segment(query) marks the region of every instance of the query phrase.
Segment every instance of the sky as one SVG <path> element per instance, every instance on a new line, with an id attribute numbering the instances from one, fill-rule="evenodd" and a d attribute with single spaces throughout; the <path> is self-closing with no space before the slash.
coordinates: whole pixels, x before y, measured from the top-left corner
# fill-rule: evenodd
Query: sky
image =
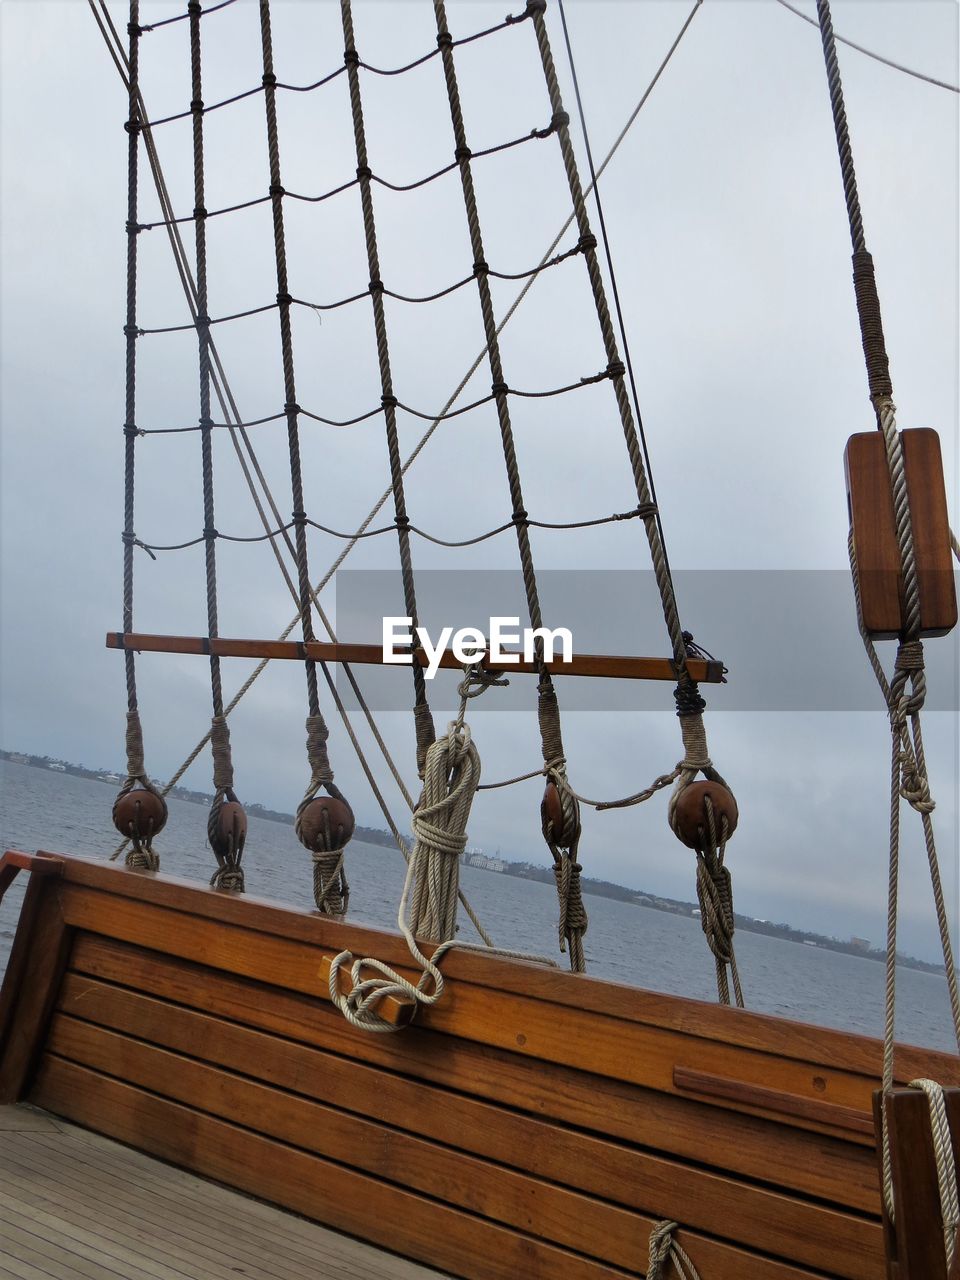
<path id="1" fill-rule="evenodd" d="M 705 0 L 600 186 L 682 622 L 730 667 L 728 686 L 706 689 L 711 757 L 738 797 L 742 822 L 727 852 L 740 911 L 840 936 L 884 937 L 889 737 L 844 586 L 847 523 L 842 454 L 849 433 L 872 429 L 850 276 L 849 241 L 818 33 L 775 0 Z M 87 5 L 79 0 L 0 0 L 0 265 L 2 272 L 0 379 L 0 746 L 121 770 L 125 705 L 121 656 L 104 648 L 104 632 L 120 627 L 126 182 L 125 95 Z M 938 429 L 952 521 L 958 524 L 958 96 L 839 47 L 868 245 L 874 255 L 900 425 Z M 527 509 L 542 521 L 582 520 L 627 510 L 636 502 L 609 383 L 554 399 L 510 401 Z M 626 521 L 579 533 L 533 531 L 550 622 L 582 618 L 583 649 L 668 655 L 662 621 L 637 573 L 650 565 L 640 525 Z M 683 0 L 569 0 L 566 9 L 591 141 L 599 158 L 620 131 L 691 10 Z M 596 799 L 631 794 L 674 766 L 682 751 L 669 685 L 570 691 L 564 738 L 573 786 Z M 510 519 L 495 413 L 489 406 L 441 426 L 408 474 L 406 492 L 412 522 L 444 538 L 465 538 Z M 570 212 L 556 139 L 547 137 L 474 163 L 487 261 L 503 273 L 532 268 Z M 605 364 L 581 259 L 543 273 L 501 340 L 508 383 L 532 391 L 579 381 Z M 456 173 L 409 193 L 374 190 L 383 279 L 399 293 L 428 294 L 469 273 L 472 260 Z M 296 663 L 273 663 L 230 720 L 240 797 L 292 811 L 306 785 L 304 674 Z M 371 168 L 390 183 L 407 184 L 450 162 L 453 142 L 441 68 L 438 58 L 402 77 L 361 76 Z M 468 139 L 477 150 L 542 129 L 551 117 L 529 22 L 456 50 Z M 369 303 L 293 312 L 298 402 L 325 416 L 345 419 L 375 406 L 380 393 Z M 387 301 L 393 377 L 402 401 L 427 411 L 441 407 L 484 345 L 473 287 L 425 307 Z M 636 809 L 584 814 L 583 873 L 690 900 L 694 863 L 668 830 L 664 794 Z M 307 512 L 333 529 L 355 529 L 389 484 L 381 422 L 346 429 L 303 426 Z M 356 189 L 321 203 L 285 202 L 292 293 L 319 304 L 362 290 L 368 277 Z M 842 0 L 832 7 L 836 32 L 904 64 L 957 84 L 958 10 L 954 0 Z M 345 77 L 311 93 L 278 95 L 282 173 L 287 190 L 316 195 L 350 179 L 356 166 Z M 203 659 L 146 654 L 137 663 L 149 771 L 169 778 L 209 725 L 209 673 Z M 179 543 L 202 529 L 198 436 L 150 435 L 138 441 L 136 532 L 145 542 Z M 959 915 L 956 637 L 928 643 L 933 686 L 925 736 L 951 922 Z M 265 305 L 277 292 L 268 205 L 208 220 L 211 315 Z M 207 208 L 261 196 L 268 182 L 262 97 L 258 94 L 205 117 Z M 220 634 L 274 639 L 295 611 L 267 547 L 219 542 Z M 206 628 L 201 548 L 136 557 L 136 629 L 201 636 Z M 138 425 L 194 425 L 198 411 L 195 336 L 182 332 L 138 341 Z M 277 412 L 284 401 L 275 311 L 214 330 L 232 388 L 246 420 Z M 311 83 L 343 62 L 338 5 L 299 0 L 273 5 L 275 64 L 281 81 Z M 488 782 L 538 767 L 534 682 L 517 676 L 505 711 L 490 691 L 471 715 Z M 242 0 L 203 20 L 204 101 L 211 103 L 258 84 L 261 74 L 257 6 Z M 468 839 L 507 858 L 549 862 L 539 829 L 540 786 L 536 781 L 478 796 Z M 394 68 L 435 47 L 430 4 L 356 3 L 357 46 L 367 63 Z M 143 36 L 141 84 L 152 119 L 186 109 L 191 95 L 186 22 Z M 517 563 L 511 533 L 459 553 L 414 540 L 414 564 L 429 585 L 451 574 L 475 601 Z M 905 814 L 901 948 L 932 960 L 938 952 L 918 819 Z M 189 319 L 162 228 L 140 234 L 139 324 L 180 325 Z M 261 532 L 225 431 L 215 438 L 217 527 L 240 536 Z M 377 719 L 411 789 L 416 784 L 411 723 L 408 674 L 397 668 Z M 159 125 L 154 134 L 177 211 L 193 210 L 190 121 Z M 361 824 L 384 825 L 328 697 L 332 764 Z M 281 510 L 291 505 L 283 423 L 250 433 Z M 457 37 L 501 22 L 506 5 L 454 1 L 447 10 Z M 396 543 L 389 535 L 361 543 L 346 568 L 396 570 Z M 576 113 L 555 3 L 547 17 L 567 110 Z M 322 577 L 343 544 L 313 530 L 309 548 L 312 579 Z M 401 448 L 406 456 L 427 424 L 401 415 Z M 141 172 L 141 221 L 159 216 L 146 169 Z M 158 22 L 184 7 L 145 0 L 141 22 Z M 240 660 L 223 662 L 228 697 L 251 669 Z M 494 281 L 494 306 L 502 316 L 518 285 Z M 183 781 L 211 790 L 209 755 Z M 463 394 L 484 396 L 490 378 L 481 370 Z M 386 791 L 401 826 L 408 823 L 392 781 Z M 335 582 L 323 599 L 336 620 Z M 126 6 L 109 5 L 123 31 Z"/>

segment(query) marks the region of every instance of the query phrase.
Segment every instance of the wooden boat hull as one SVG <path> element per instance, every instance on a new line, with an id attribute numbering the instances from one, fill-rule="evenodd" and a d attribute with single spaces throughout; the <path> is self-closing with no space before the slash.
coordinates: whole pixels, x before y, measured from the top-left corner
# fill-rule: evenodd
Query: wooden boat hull
<path id="1" fill-rule="evenodd" d="M 444 964 L 449 983 L 440 1003 L 396 1035 L 369 1035 L 350 1028 L 329 1001 L 319 974 L 324 959 L 345 948 L 409 969 L 401 937 L 166 878 L 65 856 L 46 868 L 36 859 L 0 1000 L 0 1101 L 26 1100 L 154 1155 L 455 1275 L 478 1280 L 586 1280 L 644 1274 L 650 1229 L 664 1217 L 681 1223 L 677 1237 L 707 1280 L 798 1280 L 820 1276 L 879 1280 L 885 1273 L 872 1118 L 881 1060 L 879 1041 L 635 989 L 476 953 L 452 953 Z M 933 1076 L 945 1084 L 960 1084 L 960 1061 L 948 1054 L 904 1048 L 898 1055 L 898 1077 Z"/>

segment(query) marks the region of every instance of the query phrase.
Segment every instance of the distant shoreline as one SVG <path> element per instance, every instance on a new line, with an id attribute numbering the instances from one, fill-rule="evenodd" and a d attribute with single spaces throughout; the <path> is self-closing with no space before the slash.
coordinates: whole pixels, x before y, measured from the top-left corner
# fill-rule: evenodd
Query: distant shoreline
<path id="1" fill-rule="evenodd" d="M 881 962 L 885 960 L 885 952 L 870 947 L 864 940 L 842 940 L 795 928 L 781 922 L 774 923 L 735 913 L 735 924 L 738 929 Z M 583 877 L 581 883 L 583 894 L 621 901 L 689 918 L 699 918 L 697 904 L 664 897 L 597 878 Z M 92 769 L 70 762 L 0 748 L 0 759 L 11 763 L 60 772 L 84 779 L 120 785 L 124 776 L 108 769 Z M 552 868 L 528 862 L 516 862 L 498 858 L 496 868 L 477 868 L 525 879 L 554 884 Z M 367 844 L 395 849 L 396 843 L 390 831 L 357 825 L 353 838 Z M 244 803 L 250 816 L 290 825 L 295 820 L 293 815 L 270 809 L 257 803 Z M 177 800 L 209 806 L 213 799 L 212 794 L 174 786 L 168 794 Z M 944 976 L 943 967 L 898 952 L 897 964 L 911 969 Z"/>

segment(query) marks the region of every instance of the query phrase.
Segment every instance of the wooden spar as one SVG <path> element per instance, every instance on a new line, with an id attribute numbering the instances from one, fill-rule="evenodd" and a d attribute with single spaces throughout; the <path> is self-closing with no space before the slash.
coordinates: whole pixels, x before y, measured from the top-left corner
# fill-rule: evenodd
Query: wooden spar
<path id="1" fill-rule="evenodd" d="M 116 649 L 263 659 L 306 660 L 372 665 L 385 665 L 381 645 L 334 642 L 313 642 L 176 636 L 135 633 L 107 632 L 106 647 Z M 672 681 L 678 677 L 674 659 L 636 656 L 573 654 L 570 663 L 555 658 L 544 665 L 553 674 L 629 679 Z M 691 678 L 698 683 L 722 683 L 724 678 L 724 667 L 721 661 L 689 658 L 686 664 Z M 526 661 L 518 656 L 518 662 L 506 663 L 483 662 L 488 669 L 507 673 L 537 674 L 536 662 Z M 452 651 L 444 650 L 439 661 L 440 668 L 462 670 L 463 665 Z M 426 668 L 429 659 L 422 648 L 413 651 L 416 661 Z"/>

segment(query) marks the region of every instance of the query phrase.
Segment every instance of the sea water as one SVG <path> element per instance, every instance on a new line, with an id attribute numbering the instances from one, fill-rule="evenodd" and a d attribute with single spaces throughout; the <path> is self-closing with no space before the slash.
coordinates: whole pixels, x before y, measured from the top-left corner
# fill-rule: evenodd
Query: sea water
<path id="1" fill-rule="evenodd" d="M 739 930 L 736 936 L 737 957 L 748 1009 L 879 1037 L 883 1030 L 884 966 L 876 961 Z M 711 1001 L 716 999 L 714 965 L 698 920 L 590 894 L 585 900 L 590 922 L 585 941 L 589 973 L 616 982 Z M 108 858 L 118 841 L 110 817 L 116 785 L 0 760 L 0 849 L 42 850 Z M 557 957 L 557 901 L 552 885 L 462 866 L 461 886 L 496 945 Z M 247 892 L 308 909 L 313 907 L 310 861 L 289 824 L 250 817 L 245 863 Z M 394 929 L 405 864 L 397 849 L 353 842 L 348 849 L 351 921 Z M 898 967 L 897 1038 L 902 1042 L 950 1050 L 954 1048 L 945 977 Z M 206 807 L 170 798 L 170 820 L 158 843 L 165 872 L 207 882 L 216 862 L 206 842 Z M 18 878 L 0 905 L 0 973 L 9 954 L 26 877 Z M 477 940 L 471 924 L 463 922 L 461 938 Z"/>

